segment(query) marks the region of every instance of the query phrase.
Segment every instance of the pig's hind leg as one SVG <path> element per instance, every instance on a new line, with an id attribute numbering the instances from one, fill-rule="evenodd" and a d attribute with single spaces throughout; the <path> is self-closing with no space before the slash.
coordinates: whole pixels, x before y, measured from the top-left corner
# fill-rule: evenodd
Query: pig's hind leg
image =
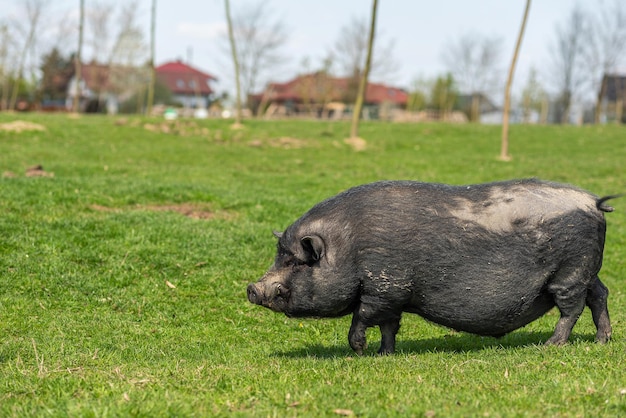
<path id="1" fill-rule="evenodd" d="M 583 287 L 580 280 L 581 272 L 574 270 L 569 272 L 561 271 L 552 283 L 548 284 L 548 290 L 553 296 L 555 304 L 560 312 L 560 317 L 555 327 L 553 335 L 546 341 L 545 345 L 562 345 L 566 344 L 573 328 L 584 309 L 586 302 L 588 290 L 586 286 Z"/>
<path id="2" fill-rule="evenodd" d="M 395 350 L 396 335 L 400 327 L 400 322 L 399 317 L 398 319 L 389 321 L 381 324 L 379 326 L 381 333 L 381 345 L 378 354 L 383 355 L 393 354 Z"/>
<path id="3" fill-rule="evenodd" d="M 586 303 L 591 310 L 594 323 L 597 329 L 596 341 L 600 343 L 605 343 L 609 341 L 611 336 L 612 331 L 607 304 L 607 301 L 609 292 L 605 285 L 600 280 L 597 276 L 596 276 L 588 290 L 587 294 Z"/>

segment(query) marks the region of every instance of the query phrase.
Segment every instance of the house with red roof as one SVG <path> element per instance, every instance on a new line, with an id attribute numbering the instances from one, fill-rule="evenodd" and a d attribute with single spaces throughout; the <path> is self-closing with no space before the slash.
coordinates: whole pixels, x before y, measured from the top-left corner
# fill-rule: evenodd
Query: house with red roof
<path id="1" fill-rule="evenodd" d="M 214 90 L 211 83 L 218 81 L 216 77 L 191 66 L 179 60 L 164 63 L 155 68 L 156 76 L 159 82 L 166 86 L 172 93 L 175 100 L 181 103 L 184 107 L 191 108 L 207 108 L 212 100 L 214 95 Z"/>
<path id="2" fill-rule="evenodd" d="M 120 105 L 138 93 L 147 89 L 149 78 L 149 70 L 145 67 L 128 67 L 117 65 L 106 65 L 92 62 L 87 64 L 83 64 L 81 69 L 80 94 L 81 110 L 87 112 L 101 112 L 105 110 L 109 113 L 117 113 Z M 172 61 L 163 64 L 155 68 L 155 74 L 158 82 L 164 85 L 171 91 L 173 98 L 183 106 L 189 108 L 207 108 L 213 98 L 214 90 L 211 85 L 217 78 L 180 61 Z M 73 99 L 77 93 L 77 83 L 75 77 L 69 82 L 66 107 L 71 109 Z"/>
<path id="3" fill-rule="evenodd" d="M 357 80 L 346 78 L 333 77 L 323 71 L 302 75 L 283 83 L 271 82 L 263 92 L 249 97 L 249 103 L 253 109 L 267 109 L 267 113 L 272 113 L 285 115 L 312 114 L 329 117 L 340 117 L 343 112 L 350 109 L 353 104 L 358 88 Z M 379 83 L 369 82 L 366 89 L 364 107 L 367 111 L 366 116 L 374 118 L 386 117 L 381 112 L 393 109 L 405 109 L 409 94 L 403 89 Z"/>

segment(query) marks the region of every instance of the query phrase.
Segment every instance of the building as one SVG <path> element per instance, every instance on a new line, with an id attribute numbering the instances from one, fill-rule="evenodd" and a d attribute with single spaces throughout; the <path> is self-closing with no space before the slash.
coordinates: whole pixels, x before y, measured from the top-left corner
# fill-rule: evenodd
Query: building
<path id="1" fill-rule="evenodd" d="M 604 122 L 615 121 L 622 123 L 626 123 L 626 74 L 605 74 L 603 77 L 599 94 L 600 116 L 600 120 Z"/>
<path id="2" fill-rule="evenodd" d="M 118 112 L 122 103 L 127 102 L 132 104 L 131 108 L 144 107 L 145 103 L 128 102 L 131 98 L 144 97 L 150 78 L 148 67 L 128 67 L 117 65 L 106 65 L 93 62 L 81 65 L 80 100 L 80 111 L 94 113 L 107 111 L 110 115 Z M 172 94 L 173 99 L 184 107 L 189 108 L 207 108 L 213 98 L 214 92 L 210 84 L 218 79 L 213 76 L 203 72 L 179 61 L 174 61 L 166 63 L 155 68 L 155 74 L 158 82 L 164 85 Z M 66 103 L 68 109 L 72 108 L 73 99 L 77 94 L 77 83 L 74 76 L 69 82 Z"/>
<path id="3" fill-rule="evenodd" d="M 271 82 L 262 93 L 248 97 L 250 107 L 257 113 L 261 108 L 267 116 L 279 115 L 314 115 L 318 117 L 325 117 L 338 118 L 351 110 L 358 87 L 358 85 L 353 79 L 333 77 L 324 72 L 317 72 L 299 76 L 289 81 L 283 83 Z M 387 118 L 392 109 L 406 108 L 408 93 L 402 89 L 383 84 L 370 82 L 367 86 L 364 104 L 364 118 Z"/>
<path id="4" fill-rule="evenodd" d="M 207 108 L 213 99 L 214 95 L 214 91 L 211 84 L 218 79 L 215 77 L 178 60 L 164 63 L 155 68 L 156 76 L 159 82 L 166 86 L 172 93 L 174 99 L 186 108 Z"/>
<path id="5" fill-rule="evenodd" d="M 79 107 L 81 112 L 96 113 L 105 111 L 111 114 L 118 113 L 120 103 L 130 99 L 137 91 L 137 86 L 145 86 L 148 75 L 146 68 L 127 67 L 114 65 L 105 65 L 93 62 L 81 65 L 81 79 L 79 85 L 74 75 L 69 82 L 66 103 L 66 107 L 71 110 L 74 97 L 78 94 L 76 85 L 80 86 L 80 103 Z"/>

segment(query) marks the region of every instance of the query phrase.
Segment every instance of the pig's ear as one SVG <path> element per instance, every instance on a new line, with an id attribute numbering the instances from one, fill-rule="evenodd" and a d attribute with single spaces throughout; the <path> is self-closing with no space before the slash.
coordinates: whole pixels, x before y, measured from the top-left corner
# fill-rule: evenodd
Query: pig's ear
<path id="1" fill-rule="evenodd" d="M 274 229 L 273 234 L 274 236 L 279 239 L 283 236 L 283 233 L 278 231 L 275 231 Z"/>
<path id="2" fill-rule="evenodd" d="M 312 235 L 310 236 L 306 236 L 301 239 L 302 246 L 308 261 L 317 261 L 321 259 L 324 255 L 325 251 L 325 246 L 324 242 L 320 236 L 316 235 Z"/>

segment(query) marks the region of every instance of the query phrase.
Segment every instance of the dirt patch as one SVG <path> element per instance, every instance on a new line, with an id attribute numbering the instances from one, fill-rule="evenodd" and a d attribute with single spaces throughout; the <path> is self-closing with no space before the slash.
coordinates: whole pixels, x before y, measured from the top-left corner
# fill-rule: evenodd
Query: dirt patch
<path id="1" fill-rule="evenodd" d="M 169 134 L 183 136 L 197 135 L 198 136 L 208 136 L 210 132 L 208 128 L 199 126 L 195 121 L 186 121 L 176 120 L 174 121 L 166 121 L 157 124 L 147 123 L 143 124 L 143 128 L 151 132 Z"/>
<path id="2" fill-rule="evenodd" d="M 44 170 L 42 165 L 37 165 L 28 168 L 25 173 L 26 177 L 54 177 L 54 173 L 53 172 L 49 172 Z"/>
<path id="3" fill-rule="evenodd" d="M 215 218 L 215 213 L 207 208 L 200 207 L 200 206 L 188 203 L 182 203 L 184 204 L 168 205 L 148 205 L 140 206 L 141 210 L 157 211 L 176 212 L 187 217 L 194 219 L 204 219 L 206 220 Z"/>
<path id="4" fill-rule="evenodd" d="M 54 177 L 54 173 L 44 170 L 43 165 L 36 165 L 26 169 L 25 174 L 26 177 Z M 3 178 L 13 179 L 19 177 L 19 175 L 13 172 L 9 171 L 5 171 L 2 175 Z"/>
<path id="5" fill-rule="evenodd" d="M 258 139 L 250 141 L 248 145 L 252 147 L 259 147 L 268 146 L 273 148 L 294 149 L 300 149 L 306 146 L 307 142 L 305 140 L 291 137 L 279 137 L 281 138 L 276 138 L 265 141 Z"/>
<path id="6" fill-rule="evenodd" d="M 95 204 L 90 205 L 90 209 L 100 212 L 111 212 L 115 213 L 127 210 L 154 211 L 174 212 L 193 219 L 209 220 L 214 219 L 229 219 L 234 216 L 229 212 L 221 211 L 217 212 L 212 210 L 209 206 L 195 203 L 182 203 L 180 204 L 148 205 L 137 205 L 125 208 L 113 208 Z"/>
<path id="7" fill-rule="evenodd" d="M 16 120 L 16 121 L 5 123 L 0 124 L 0 130 L 5 131 L 12 132 L 35 131 L 44 131 L 47 129 L 43 125 L 35 123 L 24 121 Z"/>
<path id="8" fill-rule="evenodd" d="M 344 140 L 344 141 L 347 145 L 351 146 L 354 151 L 359 152 L 364 151 L 367 147 L 367 142 L 363 139 L 359 137 L 352 137 Z"/>

